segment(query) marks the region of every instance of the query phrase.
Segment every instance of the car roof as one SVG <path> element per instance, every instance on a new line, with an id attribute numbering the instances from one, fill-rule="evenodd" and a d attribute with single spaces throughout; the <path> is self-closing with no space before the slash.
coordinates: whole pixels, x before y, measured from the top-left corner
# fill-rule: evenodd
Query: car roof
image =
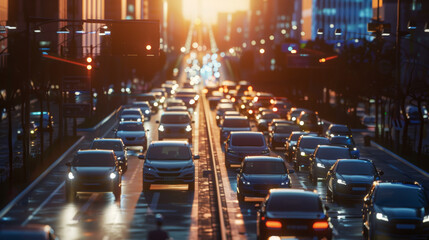
<path id="1" fill-rule="evenodd" d="M 78 150 L 77 153 L 78 155 L 85 154 L 112 154 L 114 153 L 113 150 L 94 149 L 86 149 L 84 150 Z"/>
<path id="2" fill-rule="evenodd" d="M 122 121 L 118 123 L 121 125 L 132 124 L 144 125 L 143 124 L 143 122 L 135 121 Z"/>
<path id="3" fill-rule="evenodd" d="M 225 116 L 225 120 L 230 119 L 235 119 L 245 120 L 249 119 L 245 116 Z"/>
<path id="4" fill-rule="evenodd" d="M 188 146 L 189 148 L 189 143 L 187 141 L 173 140 L 164 140 L 162 141 L 152 141 L 150 145 L 151 146 Z"/>
<path id="5" fill-rule="evenodd" d="M 325 139 L 330 140 L 328 139 L 329 138 L 316 136 L 308 135 L 309 134 L 301 136 L 302 139 L 311 139 L 309 138 L 316 139 Z"/>
<path id="6" fill-rule="evenodd" d="M 167 115 L 189 115 L 189 113 L 184 111 L 167 111 L 169 112 L 164 112 L 160 115 L 162 116 Z"/>
<path id="7" fill-rule="evenodd" d="M 115 142 L 119 141 L 117 142 L 122 142 L 122 139 L 120 138 L 96 138 L 92 141 L 108 141 Z"/>
<path id="8" fill-rule="evenodd" d="M 123 111 L 140 111 L 140 109 L 135 107 L 132 107 L 128 108 L 124 108 Z"/>
<path id="9" fill-rule="evenodd" d="M 230 133 L 231 136 L 236 135 L 250 135 L 248 136 L 255 135 L 262 135 L 263 137 L 263 133 L 261 132 L 245 131 L 234 131 Z"/>
<path id="10" fill-rule="evenodd" d="M 251 162 L 268 161 L 273 161 L 284 162 L 284 161 L 281 157 L 265 156 L 246 156 L 244 159 L 245 162 Z"/>
<path id="11" fill-rule="evenodd" d="M 339 159 L 337 160 L 340 164 L 340 162 L 346 162 L 361 163 L 368 163 L 372 164 L 372 161 L 368 159 Z"/>
<path id="12" fill-rule="evenodd" d="M 323 148 L 338 149 L 348 149 L 348 148 L 344 146 L 332 145 L 318 145 L 318 148 Z"/>
<path id="13" fill-rule="evenodd" d="M 286 196 L 291 195 L 307 197 L 315 197 L 319 198 L 319 195 L 316 193 L 312 191 L 307 191 L 303 189 L 287 189 L 273 188 L 275 189 L 270 189 L 270 196 Z"/>

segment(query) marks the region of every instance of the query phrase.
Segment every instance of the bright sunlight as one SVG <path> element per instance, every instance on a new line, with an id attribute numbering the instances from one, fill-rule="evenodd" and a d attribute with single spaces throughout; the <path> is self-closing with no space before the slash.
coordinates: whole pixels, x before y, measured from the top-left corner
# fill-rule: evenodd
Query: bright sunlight
<path id="1" fill-rule="evenodd" d="M 193 19 L 200 18 L 203 22 L 215 23 L 217 19 L 217 14 L 221 12 L 226 12 L 245 11 L 249 10 L 249 0 L 183 0 L 183 14 L 186 19 Z"/>

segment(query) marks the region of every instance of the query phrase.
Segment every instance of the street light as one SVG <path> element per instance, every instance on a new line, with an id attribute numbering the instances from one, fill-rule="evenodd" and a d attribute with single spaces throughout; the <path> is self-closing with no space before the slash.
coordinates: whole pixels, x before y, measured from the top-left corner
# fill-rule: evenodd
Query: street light
<path id="1" fill-rule="evenodd" d="M 324 29 L 322 28 L 318 28 L 317 31 L 317 35 L 323 35 L 324 33 Z"/>
<path id="2" fill-rule="evenodd" d="M 68 26 L 65 26 L 61 28 L 56 32 L 59 34 L 69 34 L 70 32 L 70 30 L 66 27 Z"/>
<path id="3" fill-rule="evenodd" d="M 335 29 L 335 35 L 337 36 L 341 36 L 342 34 L 342 30 L 340 28 L 336 28 L 338 29 Z"/>

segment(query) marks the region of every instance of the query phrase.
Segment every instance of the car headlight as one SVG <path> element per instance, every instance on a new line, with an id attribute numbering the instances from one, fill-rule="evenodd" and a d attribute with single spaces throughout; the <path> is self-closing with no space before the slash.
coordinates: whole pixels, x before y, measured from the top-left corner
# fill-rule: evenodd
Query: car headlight
<path id="1" fill-rule="evenodd" d="M 123 159 L 121 158 L 123 157 L 118 156 L 117 159 L 118 161 Z"/>
<path id="2" fill-rule="evenodd" d="M 334 137 L 335 135 L 334 134 L 330 134 L 330 137 Z"/>
<path id="3" fill-rule="evenodd" d="M 253 114 L 253 110 L 249 110 L 248 112 L 249 114 Z"/>
<path id="4" fill-rule="evenodd" d="M 296 146 L 294 144 L 292 147 L 293 150 L 296 150 Z"/>
<path id="5" fill-rule="evenodd" d="M 112 172 L 112 174 L 111 172 L 109 176 L 110 178 L 111 179 L 115 179 L 117 175 L 115 174 L 117 173 Z"/>
<path id="6" fill-rule="evenodd" d="M 300 152 L 301 157 L 302 156 L 306 156 L 306 153 L 304 152 Z"/>
<path id="7" fill-rule="evenodd" d="M 296 117 L 292 117 L 291 119 L 292 121 L 296 121 Z"/>
<path id="8" fill-rule="evenodd" d="M 195 102 L 196 101 L 199 99 L 199 95 L 196 95 L 194 98 Z"/>
<path id="9" fill-rule="evenodd" d="M 291 184 L 290 183 L 290 181 L 288 177 L 285 181 L 281 182 L 282 187 L 283 186 Z"/>
<path id="10" fill-rule="evenodd" d="M 189 104 L 195 104 L 195 100 L 193 99 L 192 98 L 189 102 Z"/>
<path id="11" fill-rule="evenodd" d="M 317 165 L 317 167 L 321 168 L 325 168 L 325 165 L 319 162 L 315 165 Z"/>
<path id="12" fill-rule="evenodd" d="M 267 150 L 264 150 L 260 153 L 264 154 L 268 154 L 269 152 L 268 148 Z"/>
<path id="13" fill-rule="evenodd" d="M 72 172 L 69 172 L 68 175 L 68 179 L 73 180 L 75 178 Z"/>
<path id="14" fill-rule="evenodd" d="M 337 179 L 337 182 L 338 184 L 347 185 L 346 181 L 342 179 Z"/>
<path id="15" fill-rule="evenodd" d="M 357 151 L 357 147 L 355 147 L 354 146 L 353 151 Z"/>
<path id="16" fill-rule="evenodd" d="M 388 217 L 385 215 L 381 213 L 377 213 L 376 216 L 377 219 L 383 221 L 387 221 L 385 222 L 389 221 Z"/>
<path id="17" fill-rule="evenodd" d="M 189 132 L 193 130 L 192 129 L 191 125 L 187 125 L 185 129 L 185 131 Z"/>
<path id="18" fill-rule="evenodd" d="M 143 120 L 141 118 L 137 118 L 137 121 L 140 122 Z"/>
<path id="19" fill-rule="evenodd" d="M 144 111 L 146 113 L 144 114 L 149 114 L 150 112 L 148 109 Z"/>
<path id="20" fill-rule="evenodd" d="M 165 130 L 164 126 L 162 125 L 160 125 L 158 129 L 160 132 L 164 132 Z"/>
<path id="21" fill-rule="evenodd" d="M 156 107 L 159 105 L 158 102 L 155 102 L 154 105 Z"/>
<path id="22" fill-rule="evenodd" d="M 252 184 L 243 177 L 241 177 L 242 183 L 245 185 L 249 185 Z"/>
<path id="23" fill-rule="evenodd" d="M 216 115 L 216 119 L 220 119 L 220 116 L 218 115 Z"/>
<path id="24" fill-rule="evenodd" d="M 428 215 L 424 216 L 422 223 L 423 222 L 424 223 L 429 222 L 429 215 Z"/>
<path id="25" fill-rule="evenodd" d="M 19 131 L 18 129 L 17 134 L 21 134 L 22 133 L 20 129 Z"/>
<path id="26" fill-rule="evenodd" d="M 299 125 L 303 126 L 304 125 L 304 121 L 300 121 L 299 124 Z"/>
<path id="27" fill-rule="evenodd" d="M 146 168 L 148 172 L 149 171 L 155 170 L 150 166 L 144 166 L 145 170 Z"/>
<path id="28" fill-rule="evenodd" d="M 243 104 L 239 107 L 241 107 L 241 109 L 245 109 L 245 105 Z"/>
<path id="29" fill-rule="evenodd" d="M 121 117 L 121 121 L 124 121 L 126 119 L 122 118 Z"/>

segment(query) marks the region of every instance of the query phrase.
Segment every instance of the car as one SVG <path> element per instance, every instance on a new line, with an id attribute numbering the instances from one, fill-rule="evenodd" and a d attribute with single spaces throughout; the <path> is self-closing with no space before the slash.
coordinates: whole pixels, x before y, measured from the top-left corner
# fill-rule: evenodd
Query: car
<path id="1" fill-rule="evenodd" d="M 293 159 L 295 155 L 297 141 L 299 140 L 300 136 L 305 135 L 317 136 L 317 133 L 310 134 L 312 133 L 308 132 L 298 131 L 294 131 L 290 134 L 289 138 L 286 139 L 285 144 L 285 157 L 287 161 L 291 162 Z"/>
<path id="2" fill-rule="evenodd" d="M 308 111 L 308 110 L 304 108 L 300 108 L 292 107 L 289 111 L 286 116 L 286 119 L 290 121 L 296 122 L 297 119 L 300 115 L 302 111 Z"/>
<path id="3" fill-rule="evenodd" d="M 219 103 L 217 107 L 216 108 L 216 122 L 219 127 L 220 123 L 220 122 L 223 117 L 224 113 L 227 111 L 236 111 L 236 110 L 232 103 Z"/>
<path id="4" fill-rule="evenodd" d="M 161 96 L 159 99 L 159 103 L 162 105 L 165 101 L 165 100 L 168 96 L 168 90 L 166 88 L 162 87 L 160 88 L 155 88 L 151 89 L 151 92 L 155 93 L 159 93 Z"/>
<path id="5" fill-rule="evenodd" d="M 143 151 L 147 149 L 147 138 L 146 131 L 142 122 L 128 121 L 124 121 L 119 123 L 118 128 L 114 130 L 115 132 L 115 138 L 121 138 L 125 146 L 141 146 L 143 150 Z"/>
<path id="6" fill-rule="evenodd" d="M 175 93 L 176 88 L 174 88 L 174 85 L 166 83 L 163 83 L 161 86 L 162 89 L 165 89 L 165 97 L 169 97 Z"/>
<path id="7" fill-rule="evenodd" d="M 125 108 L 127 109 L 123 109 L 119 117 L 120 121 L 134 121 L 143 122 L 145 118 L 140 109 L 141 108 Z"/>
<path id="8" fill-rule="evenodd" d="M 262 107 L 269 107 L 272 103 L 272 101 L 274 101 L 275 96 L 271 93 L 263 92 L 257 92 L 255 97 L 254 98 L 253 102 L 258 102 L 260 103 Z"/>
<path id="9" fill-rule="evenodd" d="M 371 115 L 372 116 L 368 115 L 364 115 L 362 118 L 362 119 L 361 123 L 367 127 L 367 128 L 371 130 L 371 129 L 374 130 L 375 126 L 375 116 Z"/>
<path id="10" fill-rule="evenodd" d="M 279 122 L 281 123 L 275 123 L 272 127 L 271 125 L 271 130 L 269 133 L 269 138 L 268 136 L 270 146 L 273 150 L 277 147 L 281 147 L 285 146 L 286 139 L 288 139 L 290 135 L 293 131 L 300 131 L 300 127 L 298 125 L 294 124 L 283 123 Z"/>
<path id="11" fill-rule="evenodd" d="M 187 107 L 185 106 L 170 106 L 166 108 L 165 109 L 166 112 L 173 111 L 182 111 L 189 112 Z"/>
<path id="12" fill-rule="evenodd" d="M 327 196 L 334 202 L 346 198 L 353 199 L 362 199 L 368 192 L 374 180 L 379 180 L 383 172 L 377 170 L 373 162 L 367 159 L 338 159 L 328 172 L 326 177 L 327 187 Z"/>
<path id="13" fill-rule="evenodd" d="M 278 114 L 271 111 L 263 111 L 257 118 L 257 127 L 258 131 L 268 131 L 268 126 L 271 122 L 273 119 L 280 118 L 280 117 Z"/>
<path id="14" fill-rule="evenodd" d="M 213 91 L 209 97 L 207 97 L 207 99 L 209 103 L 210 109 L 215 109 L 220 101 L 223 97 L 223 93 L 218 91 Z"/>
<path id="15" fill-rule="evenodd" d="M 123 172 L 127 172 L 128 162 L 128 154 L 127 149 L 124 144 L 121 138 L 95 138 L 92 142 L 89 148 L 90 149 L 96 149 L 113 150 L 115 154 Z"/>
<path id="16" fill-rule="evenodd" d="M 302 111 L 300 115 L 298 116 L 296 121 L 300 126 L 302 131 L 309 131 L 316 132 L 320 134 L 322 133 L 323 129 L 323 121 L 319 118 L 317 113 L 316 112 L 308 111 Z"/>
<path id="17" fill-rule="evenodd" d="M 132 103 L 132 107 L 135 108 L 139 108 L 144 116 L 146 118 L 144 119 L 150 120 L 151 118 L 151 111 L 152 113 L 151 107 L 149 103 L 150 102 L 144 101 L 136 101 Z"/>
<path id="18" fill-rule="evenodd" d="M 197 103 L 199 99 L 199 95 L 197 94 L 196 90 L 188 88 L 180 88 L 175 94 L 175 98 L 183 100 L 183 101 L 188 108 L 195 108 Z"/>
<path id="19" fill-rule="evenodd" d="M 170 98 L 166 100 L 164 104 L 164 108 L 166 108 L 174 106 L 186 106 L 184 102 L 180 99 Z"/>
<path id="20" fill-rule="evenodd" d="M 272 126 L 276 124 L 281 124 L 296 125 L 296 123 L 291 121 L 286 120 L 281 118 L 274 118 L 268 125 L 268 131 L 271 131 L 272 130 Z"/>
<path id="21" fill-rule="evenodd" d="M 195 169 L 194 160 L 199 159 L 198 155 L 192 156 L 190 144 L 185 141 L 170 141 L 154 141 L 149 145 L 146 156 L 142 155 L 138 155 L 140 159 L 144 159 L 143 174 L 143 190 L 149 190 L 151 184 L 158 183 L 181 184 L 188 184 L 188 190 L 194 190 L 195 178 Z"/>
<path id="22" fill-rule="evenodd" d="M 285 118 L 291 107 L 291 103 L 290 102 L 278 101 L 274 101 L 274 102 L 270 107 L 273 111 L 274 112 L 280 115 L 280 117 Z"/>
<path id="23" fill-rule="evenodd" d="M 224 90 L 222 90 L 225 94 L 229 92 L 231 90 L 235 90 L 237 85 L 237 83 L 231 80 L 223 80 L 222 82 L 221 80 L 220 86 L 220 90 L 221 88 Z"/>
<path id="24" fill-rule="evenodd" d="M 302 135 L 297 142 L 295 153 L 293 160 L 294 167 L 295 171 L 299 171 L 301 167 L 302 168 L 307 168 L 310 166 L 310 162 L 309 158 L 314 152 L 318 145 L 329 145 L 329 139 L 324 137 L 310 136 Z"/>
<path id="25" fill-rule="evenodd" d="M 53 131 L 54 123 L 53 117 L 50 112 L 45 111 L 41 112 L 40 111 L 36 111 L 34 112 L 30 112 L 30 121 L 34 122 L 38 128 L 42 131 Z M 40 124 L 40 116 L 41 114 L 43 119 L 42 122 L 42 126 L 43 127 L 39 128 Z"/>
<path id="26" fill-rule="evenodd" d="M 341 136 L 333 136 L 335 137 L 330 137 L 330 145 L 345 146 L 349 148 L 351 152 L 353 158 L 359 158 L 360 156 L 360 152 L 355 143 L 353 139 L 353 137 Z"/>
<path id="27" fill-rule="evenodd" d="M 423 122 L 427 122 L 428 120 L 428 111 L 425 106 L 421 106 L 420 112 L 419 114 L 419 109 L 417 106 L 407 105 L 405 109 L 406 117 L 409 121 L 410 124 L 420 124 L 421 120 L 423 120 Z"/>
<path id="28" fill-rule="evenodd" d="M 151 110 L 155 112 L 155 113 L 158 112 L 159 108 L 160 108 L 160 104 L 158 98 L 157 99 L 156 93 L 150 92 L 149 93 L 145 93 L 139 94 L 135 97 L 136 101 L 148 101 L 151 106 Z"/>
<path id="29" fill-rule="evenodd" d="M 122 176 L 122 170 L 116 157 L 113 150 L 79 150 L 76 154 L 71 162 L 65 163 L 68 167 L 65 186 L 66 198 L 69 201 L 73 201 L 76 197 L 78 192 L 113 192 L 114 196 L 117 201 L 120 199 L 122 182 L 121 180 Z"/>
<path id="30" fill-rule="evenodd" d="M 29 135 L 31 140 L 34 140 L 38 138 L 39 136 L 39 129 L 35 122 L 30 122 L 29 125 Z M 24 133 L 22 125 L 20 125 L 17 129 L 17 138 L 18 140 L 22 140 L 24 135 L 23 135 Z"/>
<path id="31" fill-rule="evenodd" d="M 220 139 L 221 143 L 224 143 L 231 131 L 251 131 L 251 129 L 249 121 L 246 116 L 226 116 L 222 122 L 222 125 L 220 129 Z"/>
<path id="32" fill-rule="evenodd" d="M 195 122 L 191 120 L 191 116 L 188 112 L 178 111 L 164 112 L 162 113 L 159 121 L 155 122 L 159 124 L 158 129 L 158 140 L 162 140 L 166 138 L 184 138 L 188 139 L 189 143 L 192 144 L 192 123 Z"/>
<path id="33" fill-rule="evenodd" d="M 29 224 L 24 226 L 10 225 L 0 225 L 0 239 L 9 240 L 7 239 L 16 240 L 25 240 L 29 239 L 34 240 L 57 240 L 59 239 L 56 235 L 54 231 L 51 226 L 47 225 L 39 224 Z"/>
<path id="34" fill-rule="evenodd" d="M 328 138 L 336 136 L 344 136 L 351 137 L 352 135 L 352 133 L 350 129 L 347 125 L 339 124 L 330 124 L 325 134 L 326 137 Z"/>
<path id="35" fill-rule="evenodd" d="M 415 182 L 385 181 L 375 181 L 372 185 L 370 191 L 363 199 L 362 218 L 362 226 L 364 239 L 375 239 L 380 236 L 383 239 L 428 239 L 429 235 L 429 204 L 427 196 L 423 188 L 419 183 Z"/>
<path id="36" fill-rule="evenodd" d="M 270 155 L 270 151 L 266 142 L 264 136 L 262 132 L 241 131 L 236 131 L 230 133 L 225 145 L 225 164 L 228 169 L 232 165 L 241 165 L 244 157 L 249 156 L 261 155 L 268 156 Z"/>
<path id="37" fill-rule="evenodd" d="M 352 154 L 348 148 L 343 146 L 320 145 L 315 149 L 314 154 L 310 155 L 309 177 L 312 183 L 316 185 L 318 177 L 325 179 L 328 171 L 332 166 L 338 159 L 348 159 L 352 158 Z"/>
<path id="38" fill-rule="evenodd" d="M 312 191 L 307 191 L 299 189 L 271 189 L 267 197 L 261 204 L 260 209 L 257 213 L 257 221 L 256 225 L 258 239 L 332 239 L 332 224 L 327 214 L 329 208 L 324 206 L 318 194 Z"/>
<path id="39" fill-rule="evenodd" d="M 246 197 L 265 197 L 271 188 L 291 188 L 291 183 L 289 174 L 293 173 L 295 171 L 287 169 L 284 161 L 281 157 L 261 156 L 246 156 L 243 161 L 237 175 L 237 197 L 238 201 L 243 202 Z"/>

